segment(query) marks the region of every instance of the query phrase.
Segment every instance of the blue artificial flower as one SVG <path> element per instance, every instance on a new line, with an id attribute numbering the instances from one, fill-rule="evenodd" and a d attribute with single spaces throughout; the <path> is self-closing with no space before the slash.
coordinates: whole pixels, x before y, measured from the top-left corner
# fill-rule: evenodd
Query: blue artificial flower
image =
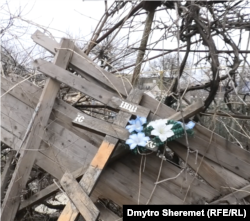
<path id="1" fill-rule="evenodd" d="M 185 130 L 192 129 L 194 128 L 195 124 L 195 122 L 191 121 L 188 122 L 188 123 L 184 125 Z M 182 125 L 183 128 L 183 123 L 179 121 L 177 121 L 178 123 Z"/>
<path id="2" fill-rule="evenodd" d="M 143 126 L 142 125 L 146 123 L 146 119 L 145 117 L 141 117 L 137 116 L 138 117 L 134 120 L 130 120 L 129 122 L 131 125 L 126 126 L 126 128 L 131 134 L 133 131 L 140 132 L 143 130 Z"/>
<path id="3" fill-rule="evenodd" d="M 185 126 L 187 127 L 185 128 L 192 129 L 193 129 L 195 125 L 195 122 L 191 121 L 189 121 Z"/>
<path id="4" fill-rule="evenodd" d="M 127 143 L 130 147 L 130 149 L 134 149 L 137 145 L 144 147 L 146 146 L 148 140 L 149 142 L 150 138 L 146 136 L 145 135 L 144 133 L 140 132 L 137 134 L 133 134 L 128 137 L 130 138 L 126 140 L 126 145 Z"/>

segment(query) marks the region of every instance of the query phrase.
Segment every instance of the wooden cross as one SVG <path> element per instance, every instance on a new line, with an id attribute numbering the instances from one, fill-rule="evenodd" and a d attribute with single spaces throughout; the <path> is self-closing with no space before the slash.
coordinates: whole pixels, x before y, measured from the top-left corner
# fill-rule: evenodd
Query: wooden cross
<path id="1" fill-rule="evenodd" d="M 90 164 L 90 165 L 86 172 L 82 178 L 79 183 L 83 190 L 87 195 L 90 195 L 97 181 L 108 161 L 113 152 L 114 152 L 115 148 L 119 141 L 119 139 L 113 137 L 108 135 L 106 135 L 97 153 Z M 78 215 L 81 208 L 76 208 L 77 204 L 76 202 L 74 207 L 71 202 L 68 202 L 65 208 L 59 217 L 58 221 L 72 221 L 76 219 Z M 114 124 L 122 127 L 126 126 L 128 121 L 131 117 L 131 114 L 120 111 L 115 120 Z M 143 92 L 138 90 L 132 90 L 127 99 L 126 102 L 132 102 L 138 104 L 141 100 Z M 95 221 L 99 215 L 95 213 L 92 217 L 87 216 L 90 213 L 81 215 L 87 220 L 85 221 Z M 81 206 L 88 206 L 89 202 L 88 201 L 85 204 L 81 204 Z M 63 176 L 62 180 L 66 179 Z M 149 109 L 147 115 L 150 113 Z"/>

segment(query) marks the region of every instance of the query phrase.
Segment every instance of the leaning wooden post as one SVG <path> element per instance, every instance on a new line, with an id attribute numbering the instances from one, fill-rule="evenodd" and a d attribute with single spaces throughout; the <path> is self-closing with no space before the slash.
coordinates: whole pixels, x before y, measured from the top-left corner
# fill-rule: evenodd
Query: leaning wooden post
<path id="1" fill-rule="evenodd" d="M 46 82 L 46 83 L 42 93 L 37 106 L 37 112 L 35 118 L 34 118 L 32 127 L 23 146 L 21 153 L 6 194 L 2 207 L 1 220 L 8 221 L 13 221 L 16 215 L 20 202 L 20 195 L 22 190 L 25 186 L 27 182 L 36 157 L 37 151 L 38 150 L 43 136 L 46 130 L 48 120 L 50 116 L 54 103 L 55 99 L 60 88 L 60 83 L 57 81 L 50 78 Z M 60 46 L 62 50 L 58 49 L 56 55 L 54 59 L 54 64 L 66 69 L 71 58 L 74 47 L 74 43 L 67 39 L 62 39 Z M 70 50 L 65 49 L 69 48 Z"/>
<path id="2" fill-rule="evenodd" d="M 147 17 L 141 42 L 137 57 L 136 64 L 132 77 L 131 83 L 135 86 L 137 82 L 141 69 L 142 62 L 144 57 L 145 51 L 147 44 L 150 33 L 153 20 L 155 12 L 155 10 L 151 11 L 149 11 Z"/>

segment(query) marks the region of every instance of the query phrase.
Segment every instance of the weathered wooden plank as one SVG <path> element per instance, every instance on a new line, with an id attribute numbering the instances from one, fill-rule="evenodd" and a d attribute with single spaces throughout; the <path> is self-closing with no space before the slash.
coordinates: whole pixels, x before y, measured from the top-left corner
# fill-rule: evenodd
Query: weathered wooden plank
<path id="1" fill-rule="evenodd" d="M 61 126 L 54 121 L 49 120 L 49 123 L 47 129 L 40 146 L 39 153 L 43 153 L 52 160 L 56 162 L 62 168 L 62 172 L 64 172 L 66 168 L 71 172 L 75 170 L 81 166 L 88 165 L 96 152 L 97 148 L 74 134 Z M 12 96 L 8 94 L 1 100 L 6 104 L 1 109 L 1 126 L 12 133 L 16 136 L 22 139 L 27 127 L 28 123 L 28 119 L 30 119 L 31 113 L 29 113 L 32 109 Z M 25 113 L 26 117 L 23 117 L 23 113 Z"/>
<path id="2" fill-rule="evenodd" d="M 181 199 L 186 202 L 189 202 L 189 204 L 204 204 L 205 202 L 209 202 L 217 196 L 220 195 L 220 192 L 216 190 L 206 183 L 202 182 L 192 175 L 186 170 L 181 173 L 182 169 L 179 168 L 167 161 L 163 161 L 162 170 L 159 180 L 170 179 L 166 181 L 159 184 L 160 185 L 179 197 Z M 150 176 L 155 176 L 157 170 L 159 171 L 161 160 L 151 155 L 147 157 L 145 169 L 145 173 Z M 121 159 L 121 162 L 126 165 L 135 168 L 137 167 L 139 171 L 139 163 L 135 156 L 132 159 L 130 158 Z M 171 187 L 173 183 L 175 186 Z"/>
<path id="3" fill-rule="evenodd" d="M 183 161 L 186 161 L 187 154 L 188 154 L 187 162 L 190 167 L 195 171 L 198 171 L 198 174 L 208 183 L 214 188 L 219 191 L 224 192 L 227 190 L 220 188 L 225 185 L 226 185 L 224 178 L 219 175 L 211 166 L 204 161 L 201 160 L 204 160 L 200 156 L 189 153 L 190 154 L 187 153 L 187 149 L 183 146 L 177 143 L 172 144 L 168 143 L 169 147 L 180 157 L 181 157 Z"/>
<path id="4" fill-rule="evenodd" d="M 64 173 L 69 170 L 70 167 L 62 167 L 63 161 L 71 159 L 67 154 L 68 159 L 60 158 L 56 160 L 50 158 L 46 155 L 46 151 L 41 153 L 41 149 L 48 149 L 48 148 L 47 144 L 42 143 L 37 156 L 35 163 L 44 170 L 46 171 L 54 177 L 60 180 Z M 1 141 L 15 150 L 17 150 L 20 145 L 21 141 L 22 140 L 17 137 L 16 137 L 12 134 L 3 128 L 1 128 Z M 74 175 L 74 176 L 78 177 L 83 175 L 86 170 L 88 166 L 88 164 L 85 165 L 77 164 L 73 159 L 70 163 L 70 165 L 75 165 L 75 167 L 72 171 Z M 92 158 L 95 155 L 90 153 L 88 157 Z M 34 201 L 36 201 L 36 196 L 34 196 Z M 26 205 L 25 201 L 21 202 Z M 53 149 L 53 145 L 49 147 Z M 44 147 L 43 148 L 43 144 L 46 146 Z M 47 192 L 49 194 L 50 194 L 48 190 Z M 39 200 L 39 196 L 37 199 Z"/>
<path id="5" fill-rule="evenodd" d="M 115 148 L 119 141 L 118 139 L 106 135 L 106 136 L 104 140 L 97 153 L 90 164 L 90 165 L 88 169 L 80 181 L 80 184 L 84 191 L 89 195 L 90 195 L 102 171 L 107 163 Z M 125 127 L 126 126 L 129 119 L 131 118 L 131 114 L 129 114 L 124 112 L 120 112 L 114 122 L 114 124 Z M 76 217 L 78 213 L 77 209 L 73 210 L 69 202 L 66 206 L 66 208 L 61 214 L 58 220 L 59 221 L 65 220 L 64 216 L 65 217 L 69 217 L 69 212 L 71 217 L 72 216 Z M 135 90 L 130 93 L 130 94 L 127 99 L 127 101 L 132 102 L 139 103 L 142 97 L 143 93 L 142 91 Z M 72 209 L 70 212 L 70 208 Z M 149 116 L 149 111 L 148 114 Z"/>
<path id="6" fill-rule="evenodd" d="M 140 160 L 138 160 L 138 156 L 130 155 L 125 158 L 121 159 L 122 163 L 126 164 L 126 168 L 120 168 L 121 162 L 116 162 L 106 168 L 104 172 L 103 176 L 100 177 L 100 181 L 97 185 L 93 194 L 95 197 L 102 196 L 111 197 L 111 199 L 120 205 L 127 204 L 136 204 L 137 202 L 138 186 L 137 182 L 140 164 Z M 199 180 L 195 179 L 190 187 L 190 195 L 192 204 L 197 204 L 201 197 L 208 202 L 215 197 L 220 194 L 207 185 L 198 181 Z M 185 173 L 181 173 L 176 179 L 166 182 L 160 185 L 164 185 L 164 190 L 161 190 L 161 194 L 164 192 L 165 199 L 161 200 L 161 198 L 155 199 L 155 204 L 162 204 L 173 203 L 170 201 L 168 202 L 169 197 L 165 193 L 165 188 L 169 187 L 169 182 L 173 182 L 180 187 L 177 192 L 183 192 L 183 198 L 192 180 L 192 177 Z M 150 155 L 147 157 L 145 173 L 147 175 L 154 175 L 158 173 L 160 160 L 154 156 Z M 169 178 L 174 177 L 180 172 L 180 169 L 167 162 L 164 162 L 161 179 Z M 41 193 L 36 194 L 28 199 L 34 203 L 30 205 L 38 204 L 40 201 L 35 202 L 35 199 L 41 197 L 42 200 L 47 198 L 46 193 L 50 194 L 50 190 L 48 189 L 56 190 L 57 186 L 54 184 L 41 191 Z M 141 203 L 146 202 L 148 195 L 149 190 L 145 190 L 145 194 L 143 187 L 142 192 Z M 25 202 L 21 204 L 20 209 L 26 208 L 28 201 L 23 201 Z M 74 177 L 77 177 L 77 174 L 74 174 Z M 153 180 L 150 182 L 154 182 Z M 53 196 L 53 192 L 51 193 Z M 144 180 L 141 181 L 145 182 Z"/>
<path id="7" fill-rule="evenodd" d="M 105 169 L 92 195 L 95 199 L 100 196 L 107 197 L 111 199 L 120 205 L 127 204 L 137 204 L 138 184 L 137 183 L 140 165 L 140 159 L 136 155 L 130 155 L 118 161 L 113 163 Z M 172 193 L 178 196 L 183 201 L 187 191 L 189 191 L 186 201 L 192 204 L 196 204 L 200 202 L 201 198 L 207 202 L 209 202 L 215 197 L 220 195 L 220 192 L 207 185 L 192 177 L 188 173 L 184 172 L 177 176 L 181 170 L 168 162 L 164 162 L 161 175 L 160 180 L 173 177 L 177 177 L 178 178 L 159 184 L 165 188 L 161 190 L 161 195 L 164 191 L 164 198 L 160 198 L 154 199 L 154 203 L 161 204 L 173 203 L 173 201 L 168 201 L 170 197 L 165 193 L 165 189 L 168 189 L 173 182 L 176 186 L 176 191 Z M 160 165 L 160 159 L 152 155 L 148 155 L 146 162 L 145 175 L 155 177 L 150 182 L 154 184 L 156 173 L 157 175 Z M 49 187 L 48 191 L 45 189 L 41 191 L 41 194 L 36 194 L 29 199 L 32 207 L 32 205 L 37 204 L 42 201 L 36 201 L 40 196 L 42 200 L 47 198 L 46 191 L 50 197 Z M 141 203 L 146 203 L 150 189 L 141 188 Z M 20 208 L 26 208 L 30 204 L 21 204 Z M 56 185 L 52 183 L 52 190 L 57 189 Z M 145 181 L 143 178 L 142 180 L 143 184 Z M 159 191 L 158 187 L 155 191 Z M 46 194 L 42 194 L 44 190 Z M 77 175 L 73 176 L 77 178 Z M 124 164 L 124 166 L 120 165 Z"/>
<path id="8" fill-rule="evenodd" d="M 246 163 L 250 164 L 250 152 L 245 150 L 225 139 L 219 135 L 198 124 L 197 124 L 195 128 L 194 127 L 195 132 L 199 137 L 202 141 L 203 139 L 204 143 L 208 143 L 207 144 L 211 143 L 210 147 L 211 151 L 216 151 L 218 148 L 225 153 L 224 157 L 227 158 L 227 154 L 232 154 L 236 156 Z M 205 149 L 208 147 L 204 146 L 204 150 Z"/>
<path id="9" fill-rule="evenodd" d="M 14 157 L 16 153 L 16 151 L 11 151 L 8 155 L 8 160 L 6 162 L 4 166 L 3 172 L 1 174 L 1 200 L 3 199 L 4 195 L 4 190 L 6 189 L 8 180 L 10 179 L 11 173 L 10 175 L 11 169 L 11 164 Z"/>
<path id="10" fill-rule="evenodd" d="M 210 204 L 214 205 L 223 204 L 237 204 L 239 200 L 240 200 L 250 195 L 250 185 L 248 185 L 244 187 L 239 189 L 232 189 L 230 194 L 224 196 L 219 199 L 216 200 L 210 203 Z M 229 187 L 228 187 L 229 189 L 231 188 Z"/>
<path id="11" fill-rule="evenodd" d="M 195 129 L 194 127 L 195 137 L 193 138 L 189 138 L 189 142 L 191 149 L 199 150 L 199 153 L 204 154 L 210 159 L 216 162 L 235 173 L 240 175 L 249 180 L 249 175 L 247 173 L 249 166 L 250 153 L 227 141 L 225 139 L 200 125 L 196 123 Z M 158 102 L 153 100 L 148 96 L 144 94 L 141 104 L 142 105 L 149 108 L 156 113 L 156 115 L 151 115 L 150 118 L 155 119 L 160 118 L 165 112 L 165 118 L 170 116 L 171 113 L 174 113 L 174 110 L 162 104 L 157 106 Z M 185 138 L 182 138 L 175 141 L 182 144 L 186 146 Z M 219 153 L 220 159 L 218 161 L 217 153 Z M 150 108 L 150 107 L 154 106 L 154 108 Z M 206 153 L 208 150 L 209 154 Z"/>
<path id="12" fill-rule="evenodd" d="M 5 197 L 2 208 L 1 216 L 3 220 L 9 221 L 14 220 L 18 207 L 20 203 L 20 195 L 21 191 L 25 186 L 29 176 L 32 167 L 35 160 L 37 151 L 29 151 L 30 148 L 36 150 L 39 148 L 51 111 L 53 107 L 54 101 L 58 92 L 60 88 L 60 83 L 52 79 L 48 79 L 46 83 L 42 94 L 37 107 L 37 114 L 34 120 L 32 129 L 30 132 L 24 145 L 24 150 L 21 154 L 19 158 Z M 55 65 L 59 65 L 63 68 L 66 68 L 73 52 L 65 50 L 60 50 L 57 54 L 54 61 Z M 71 41 L 64 39 L 61 43 L 61 48 L 67 48 L 74 49 L 74 45 Z"/>
<path id="13" fill-rule="evenodd" d="M 126 167 L 121 165 L 118 161 L 113 164 L 105 169 L 93 193 L 94 197 L 101 197 L 110 199 L 119 205 L 130 204 L 138 204 L 138 195 L 140 189 L 140 204 L 146 204 L 154 187 L 157 175 L 159 171 L 159 167 L 153 172 L 149 172 L 147 169 L 147 162 L 150 157 L 146 159 L 146 167 L 145 171 L 141 173 L 141 186 L 139 186 L 139 171 L 141 158 L 137 156 L 128 155 L 125 161 L 127 161 Z M 150 204 L 183 204 L 182 200 L 177 196 L 166 188 L 159 184 L 156 189 L 150 202 Z M 132 158 L 135 160 L 136 164 L 131 164 L 130 158 Z M 154 160 L 159 160 L 154 157 Z M 149 176 L 148 172 L 149 173 L 153 176 Z"/>
<path id="14" fill-rule="evenodd" d="M 30 109 L 24 106 L 20 106 L 18 99 L 12 99 L 9 94 L 12 94 L 16 96 L 25 101 L 25 103 L 31 106 L 36 104 L 37 100 L 35 100 L 40 94 L 40 89 L 34 85 L 29 82 L 25 82 L 22 84 L 17 86 L 7 95 L 3 97 L 5 103 L 8 107 L 8 102 L 12 102 L 14 106 L 10 106 L 13 112 L 15 107 L 16 109 L 13 115 L 14 117 L 17 116 L 16 120 L 22 119 L 25 127 L 28 123 L 28 119 L 30 118 L 31 114 Z M 51 131 L 56 132 L 62 136 L 70 140 L 71 144 L 67 147 L 70 148 L 75 149 L 75 144 L 79 145 L 79 146 L 84 144 L 84 140 L 76 137 L 73 133 L 69 134 L 68 133 L 67 129 L 63 129 L 60 125 L 55 126 L 58 119 L 62 119 L 65 124 L 66 119 L 59 116 L 62 115 L 67 116 L 62 113 L 63 112 L 69 116 L 74 116 L 76 109 L 62 101 L 56 101 L 55 107 L 58 113 L 53 112 L 52 117 L 53 121 L 47 129 L 47 134 Z M 66 166 L 62 171 L 60 167 L 61 162 L 67 161 L 67 158 L 60 158 L 61 160 L 54 165 L 56 163 L 47 159 L 40 151 L 38 154 L 37 165 L 44 169 L 58 179 L 60 179 L 65 170 Z M 16 136 L 20 137 L 24 134 L 24 130 L 19 129 L 20 125 L 16 123 L 14 125 L 8 121 L 5 123 L 8 125 L 12 125 L 11 131 L 13 131 Z M 10 82 L 3 78 L 1 82 L 1 87 L 7 90 L 14 86 L 14 82 Z M 49 147 L 43 141 L 39 151 L 45 150 L 44 154 L 46 155 L 48 151 L 54 148 L 54 144 Z M 89 152 L 88 157 L 92 159 L 95 153 L 96 149 L 91 147 L 87 146 L 87 151 Z M 2 133 L 2 137 L 5 141 L 12 141 L 12 138 L 8 138 L 5 134 Z M 8 145 L 14 147 L 19 147 L 20 139 L 16 146 L 12 142 L 8 142 Z M 26 112 L 27 116 L 24 120 L 22 115 L 17 115 L 19 110 L 22 114 Z M 77 162 L 70 159 L 72 158 L 68 158 L 70 165 L 75 165 L 73 164 Z M 81 135 L 85 135 L 82 133 L 89 133 L 86 131 L 80 133 L 80 128 L 77 134 Z M 66 118 L 69 122 L 68 125 L 71 125 L 72 118 Z M 39 197 L 34 196 L 34 204 L 37 198 L 39 201 Z M 85 154 L 78 152 L 78 155 L 85 156 Z M 26 201 L 22 202 L 27 206 L 28 202 L 25 204 Z M 78 129 L 78 128 L 73 127 L 74 130 Z M 47 137 L 50 137 L 49 133 Z M 49 194 L 50 191 L 46 192 Z M 30 112 L 28 115 L 27 112 Z"/>
<path id="15" fill-rule="evenodd" d="M 96 221 L 99 215 L 99 211 L 94 204 L 83 190 L 76 180 L 74 178 L 72 174 L 66 172 L 63 176 L 60 182 L 65 191 L 67 195 L 73 202 L 86 221 Z"/>
<path id="16" fill-rule="evenodd" d="M 50 117 L 50 119 L 59 124 L 77 136 L 82 138 L 93 145 L 97 147 L 102 143 L 103 137 L 89 132 L 85 130 L 72 126 L 72 120 L 77 114 L 78 110 L 65 102 L 61 100 L 56 99 L 54 104 L 53 111 Z M 14 97 L 28 105 L 30 107 L 35 108 L 36 105 L 42 92 L 42 89 L 36 86 L 30 82 L 26 81 L 21 84 L 15 85 L 23 79 L 18 77 L 12 82 L 2 77 L 1 78 L 1 89 L 6 91 L 10 88 L 16 85 L 13 89 L 8 94 L 14 95 Z M 25 117 L 27 111 L 23 111 L 21 118 Z M 27 118 L 30 119 L 30 112 Z M 4 99 L 5 95 L 2 99 Z"/>
<path id="17" fill-rule="evenodd" d="M 178 120 L 182 119 L 182 114 L 184 118 L 184 119 L 186 118 L 187 119 L 195 115 L 201 111 L 204 106 L 204 104 L 202 100 L 200 98 L 198 101 L 193 104 L 192 104 L 188 106 L 182 110 L 182 113 L 181 112 L 177 112 L 174 114 L 170 116 L 172 117 L 168 118 L 174 120 Z"/>
<path id="18" fill-rule="evenodd" d="M 84 54 L 83 51 L 75 47 L 74 53 L 70 62 L 70 64 L 86 78 L 90 81 L 97 83 L 101 86 L 105 85 L 112 89 L 112 90 L 117 91 L 123 95 L 127 96 L 128 95 L 132 88 L 128 82 L 121 77 L 117 77 L 104 70 L 99 67 Z M 55 54 L 55 48 L 59 48 L 59 44 L 55 41 L 47 36 L 43 33 L 37 30 L 32 36 L 33 41 L 35 41 L 35 42 L 49 51 L 53 54 Z"/>
<path id="19" fill-rule="evenodd" d="M 65 70 L 46 61 L 44 61 L 40 59 L 39 59 L 35 61 L 35 65 L 39 71 L 40 71 L 48 76 L 68 85 L 95 99 L 115 109 L 120 109 L 120 110 L 140 116 L 145 117 L 148 111 L 148 109 L 132 103 L 128 103 L 122 99 L 118 97 L 115 96 L 115 94 L 110 92 L 103 88 L 98 86 L 91 82 L 89 82 L 82 78 L 80 78 L 70 72 Z"/>
<path id="20" fill-rule="evenodd" d="M 117 138 L 122 140 L 126 140 L 128 138 L 129 134 L 129 133 L 126 129 L 110 123 L 92 117 L 86 114 L 82 113 L 79 112 L 76 116 L 74 120 L 72 122 L 75 126 L 86 129 L 86 130 L 89 129 L 100 133 L 101 134 L 106 134 Z"/>
<path id="21" fill-rule="evenodd" d="M 87 129 L 88 128 L 92 130 L 118 138 L 121 140 L 125 140 L 128 138 L 129 134 L 127 130 L 118 126 L 110 124 L 104 121 L 91 117 L 86 114 L 82 113 L 79 112 L 75 118 L 72 123 L 76 126 L 82 128 L 82 127 Z M 203 106 L 201 102 L 197 102 L 182 113 L 183 117 L 189 116 L 193 113 L 196 113 L 198 108 L 199 109 Z M 182 118 L 181 114 L 178 114 L 178 113 L 171 116 L 172 119 L 179 120 Z M 149 109 L 148 112 L 149 114 Z"/>
<path id="22" fill-rule="evenodd" d="M 250 164 L 244 161 L 238 156 L 233 154 L 228 151 L 222 149 L 219 145 L 212 143 L 207 142 L 197 136 L 193 137 L 195 138 L 190 138 L 189 141 L 190 148 L 193 150 L 198 150 L 199 154 L 203 155 L 207 158 L 211 160 L 233 172 L 241 176 L 247 180 L 250 180 L 250 176 L 249 172 Z M 186 143 L 185 138 L 182 138 L 178 139 L 178 143 L 181 143 L 183 146 Z M 247 150 L 246 153 L 247 155 Z"/>
<path id="23" fill-rule="evenodd" d="M 226 183 L 227 184 L 221 187 L 225 189 L 230 189 L 227 187 L 232 187 L 237 189 L 240 188 L 241 188 L 249 184 L 249 181 L 248 181 L 242 177 L 234 173 L 229 170 L 226 169 L 217 163 L 216 163 L 212 161 L 207 158 L 204 158 L 204 161 L 210 165 L 221 177 L 223 177 Z M 223 194 L 229 194 L 227 193 L 231 191 L 224 191 Z M 215 197 L 213 200 L 216 199 Z"/>
<path id="24" fill-rule="evenodd" d="M 106 104 L 110 101 L 111 97 L 115 96 L 115 94 L 104 89 L 104 88 L 97 86 L 93 83 L 85 80 L 85 79 L 78 77 L 70 72 L 59 67 L 49 62 L 39 59 L 34 61 L 34 66 L 41 72 L 52 78 L 57 80 L 68 85 L 101 102 L 105 104 Z"/>

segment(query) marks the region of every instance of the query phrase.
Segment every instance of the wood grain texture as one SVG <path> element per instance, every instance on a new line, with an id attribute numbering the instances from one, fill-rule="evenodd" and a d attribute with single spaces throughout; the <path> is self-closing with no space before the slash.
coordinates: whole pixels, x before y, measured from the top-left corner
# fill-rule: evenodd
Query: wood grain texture
<path id="1" fill-rule="evenodd" d="M 83 129 L 78 128 L 74 127 L 71 123 L 78 111 L 78 110 L 65 102 L 56 98 L 54 105 L 52 114 L 50 115 L 50 119 L 59 124 L 77 136 L 82 138 L 93 145 L 99 147 L 104 137 L 89 132 Z M 24 79 L 23 78 L 17 77 L 11 81 L 2 77 L 1 78 L 1 87 L 4 91 L 3 93 L 13 86 L 16 86 L 7 94 L 13 95 L 17 99 L 32 108 L 35 108 L 40 96 L 42 92 L 42 89 L 36 86 L 30 82 L 26 81 L 20 84 L 17 84 Z M 21 120 L 25 116 L 27 111 L 22 113 Z M 30 114 L 28 118 L 30 119 Z M 5 95 L 2 99 L 4 99 Z"/>
<path id="2" fill-rule="evenodd" d="M 105 138 L 105 139 L 98 150 L 96 154 L 91 163 L 91 166 L 102 170 L 106 164 L 113 151 L 115 147 L 116 141 L 111 137 L 109 137 L 109 141 L 108 138 Z"/>
<path id="3" fill-rule="evenodd" d="M 56 174 L 52 174 L 54 177 L 61 178 L 62 173 L 64 173 L 67 169 L 72 172 L 82 166 L 90 164 L 92 158 L 96 152 L 98 148 L 71 132 L 54 121 L 49 120 L 49 123 L 41 143 L 38 153 L 45 155 L 53 161 L 58 165 L 57 167 L 61 169 L 61 172 Z M 30 117 L 32 114 L 32 109 L 9 94 L 1 98 L 5 105 L 1 109 L 1 127 L 4 128 L 18 138 L 23 139 L 24 134 L 28 125 Z M 4 137 L 2 137 L 2 142 L 5 142 Z"/>
<path id="4" fill-rule="evenodd" d="M 102 87 L 106 85 L 108 87 L 114 92 L 118 91 L 123 95 L 127 96 L 131 90 L 132 89 L 130 85 L 126 80 L 121 77 L 117 77 L 104 70 L 99 67 L 97 67 L 95 63 L 79 49 L 75 46 L 75 53 L 74 53 L 70 62 L 70 65 L 78 71 L 80 71 L 80 74 L 90 81 L 95 83 Z M 59 48 L 59 44 L 54 40 L 50 38 L 43 33 L 37 30 L 32 36 L 33 41 L 34 41 L 41 46 L 53 54 L 55 54 L 55 48 Z"/>
<path id="5" fill-rule="evenodd" d="M 87 130 L 99 132 L 97 133 L 105 135 L 106 134 L 117 138 L 122 140 L 126 140 L 128 138 L 129 134 L 129 133 L 126 129 L 114 124 L 109 123 L 105 121 L 92 117 L 86 114 L 82 113 L 79 112 L 75 117 L 73 121 L 72 120 L 73 125 L 79 127 L 79 128 L 83 128 Z M 82 122 L 80 122 L 76 119 L 79 117 L 82 117 Z"/>
<path id="6" fill-rule="evenodd" d="M 143 117 L 147 116 L 148 110 L 148 109 L 133 103 L 133 102 L 126 103 L 126 106 L 131 107 L 133 107 L 133 109 L 129 108 L 123 108 L 122 103 L 125 102 L 122 98 L 115 96 L 115 94 L 110 92 L 103 88 L 98 86 L 97 85 L 82 78 L 80 78 L 70 72 L 65 70 L 46 61 L 39 59 L 35 61 L 35 66 L 43 73 L 54 79 L 55 79 L 76 89 L 89 96 L 115 109 L 134 114 L 134 115 L 143 116 Z"/>
<path id="7" fill-rule="evenodd" d="M 76 180 L 74 178 L 72 174 L 66 172 L 63 176 L 60 182 L 61 184 L 68 196 L 77 208 L 86 221 L 96 221 L 99 215 L 99 211 L 94 204 L 83 190 Z M 65 216 L 68 217 L 68 215 Z"/>
<path id="8" fill-rule="evenodd" d="M 215 144 L 215 143 L 211 142 L 207 142 L 196 135 L 195 136 L 195 137 L 189 139 L 189 143 L 191 150 L 196 150 L 200 153 L 198 154 L 204 155 L 209 159 L 224 167 L 249 181 L 250 180 L 250 176 L 249 172 L 250 164 L 245 162 L 246 161 L 241 160 L 240 156 L 238 156 L 220 148 L 221 146 Z M 184 138 L 180 138 L 177 142 L 183 145 L 187 144 Z M 247 151 L 245 151 L 246 155 L 248 155 Z"/>
<path id="9" fill-rule="evenodd" d="M 201 100 L 199 100 L 193 104 L 190 105 L 183 109 L 182 114 L 181 112 L 177 112 L 169 117 L 169 119 L 176 120 L 181 120 L 183 116 L 185 120 L 186 119 L 187 119 L 191 117 L 192 117 L 201 111 L 204 105 L 203 101 Z"/>
<path id="10" fill-rule="evenodd" d="M 97 85 L 82 78 L 80 78 L 70 72 L 48 62 L 41 59 L 35 60 L 34 65 L 41 72 L 52 78 L 57 80 L 68 85 L 97 100 L 105 104 L 107 104 L 110 100 L 115 94 L 104 89 L 104 88 L 97 86 Z"/>
<path id="11" fill-rule="evenodd" d="M 220 187 L 227 185 L 226 184 L 226 182 L 223 177 L 222 177 L 208 164 L 204 161 L 203 160 L 199 155 L 195 155 L 190 153 L 188 156 L 187 161 L 188 164 L 195 172 L 198 171 L 198 174 L 208 183 L 214 188 L 219 191 L 223 192 L 228 191 Z M 169 146 L 178 156 L 182 158 L 183 161 L 185 161 L 187 156 L 187 149 L 183 146 L 177 143 L 176 143 L 173 145 L 169 144 Z"/>
<path id="12" fill-rule="evenodd" d="M 212 202 L 210 204 L 214 205 L 223 204 L 236 204 L 242 199 L 250 195 L 250 185 L 247 185 L 242 188 L 236 189 L 232 189 L 230 194 L 224 196 L 219 199 Z"/>
<path id="13" fill-rule="evenodd" d="M 210 146 L 216 146 L 216 148 L 219 148 L 225 151 L 225 155 L 230 152 L 231 153 L 238 156 L 239 157 L 243 160 L 248 163 L 250 162 L 250 153 L 236 146 L 236 145 L 226 141 L 225 139 L 209 130 L 197 124 L 195 128 L 196 136 L 198 136 L 204 139 L 204 141 L 208 142 L 212 141 Z M 149 120 L 157 119 L 162 118 L 167 118 L 176 113 L 175 112 L 175 111 L 165 105 L 145 94 L 144 95 L 140 104 L 145 107 L 150 109 L 152 113 L 150 115 Z M 37 36 L 38 35 L 40 39 L 38 39 L 39 43 L 37 43 L 41 45 L 44 47 L 53 52 L 53 48 L 56 42 L 52 42 L 48 37 L 44 36 L 44 34 L 40 33 L 37 32 Z M 87 65 L 79 67 L 82 69 L 83 73 L 88 67 Z M 106 76 L 110 77 L 112 74 L 105 72 Z M 91 72 L 86 71 L 90 77 L 90 82 L 91 80 Z M 98 72 L 97 68 L 94 68 L 96 73 Z M 117 87 L 119 91 L 122 87 Z M 105 83 L 104 81 L 104 84 L 108 84 L 107 82 Z"/>
<path id="14" fill-rule="evenodd" d="M 31 170 L 37 155 L 37 151 L 34 151 L 39 149 L 40 145 L 51 111 L 53 107 L 54 101 L 58 92 L 60 88 L 60 83 L 52 79 L 48 79 L 45 85 L 39 101 L 40 106 L 37 113 L 33 123 L 33 127 L 31 130 L 23 147 L 25 151 L 21 152 L 20 156 L 17 163 L 16 168 L 14 172 L 10 183 L 3 203 L 2 208 L 1 216 L 3 220 L 9 221 L 13 221 L 14 219 L 20 203 L 20 195 L 22 190 L 25 186 L 29 176 Z M 73 52 L 64 51 L 60 50 L 56 55 L 54 61 L 55 65 L 60 65 L 64 68 L 66 68 L 69 60 Z M 64 39 L 61 43 L 60 47 L 67 47 L 73 49 L 74 45 L 71 41 Z M 29 149 L 33 149 L 33 151 L 29 151 Z"/>
<path id="15" fill-rule="evenodd" d="M 94 190 L 92 195 L 93 199 L 100 197 L 107 198 L 112 200 L 121 206 L 125 204 L 137 204 L 138 200 L 139 186 L 138 179 L 140 168 L 141 159 L 136 155 L 130 154 L 113 163 L 104 170 L 102 175 Z M 214 189 L 210 186 L 195 179 L 189 189 L 189 186 L 193 179 L 193 178 L 189 173 L 183 172 L 178 176 L 180 169 L 168 162 L 164 162 L 163 165 L 160 180 L 177 176 L 177 179 L 173 179 L 160 184 L 156 187 L 154 196 L 150 202 L 150 204 L 204 204 L 204 201 L 212 200 L 215 197 L 219 195 L 219 192 Z M 153 189 L 156 181 L 160 166 L 161 160 L 154 155 L 148 155 L 141 174 L 141 185 L 140 204 L 146 204 Z M 184 202 L 185 195 L 188 190 L 188 194 Z"/>
<path id="16" fill-rule="evenodd" d="M 84 191 L 89 195 L 90 195 L 94 188 L 102 172 L 115 148 L 119 141 L 119 139 L 114 138 L 107 135 L 106 135 L 102 145 L 100 147 L 96 155 L 93 159 L 90 165 L 90 166 L 80 181 L 80 184 Z M 131 117 L 132 115 L 121 111 L 117 116 L 117 117 L 114 122 L 114 124 L 125 127 L 126 126 L 128 121 Z M 127 99 L 128 102 L 132 102 L 139 103 L 142 97 L 143 93 L 142 91 L 138 91 L 136 90 L 131 92 Z M 58 221 L 62 221 L 64 216 L 66 215 L 66 211 L 62 211 L 62 212 L 58 220 Z M 76 214 L 78 213 L 75 209 L 71 214 Z M 68 207 L 69 202 L 66 206 L 68 211 L 69 205 Z M 108 152 L 109 154 L 106 153 L 107 148 L 109 149 Z M 102 159 L 99 163 L 97 159 Z M 148 116 L 150 112 L 148 110 Z"/>

